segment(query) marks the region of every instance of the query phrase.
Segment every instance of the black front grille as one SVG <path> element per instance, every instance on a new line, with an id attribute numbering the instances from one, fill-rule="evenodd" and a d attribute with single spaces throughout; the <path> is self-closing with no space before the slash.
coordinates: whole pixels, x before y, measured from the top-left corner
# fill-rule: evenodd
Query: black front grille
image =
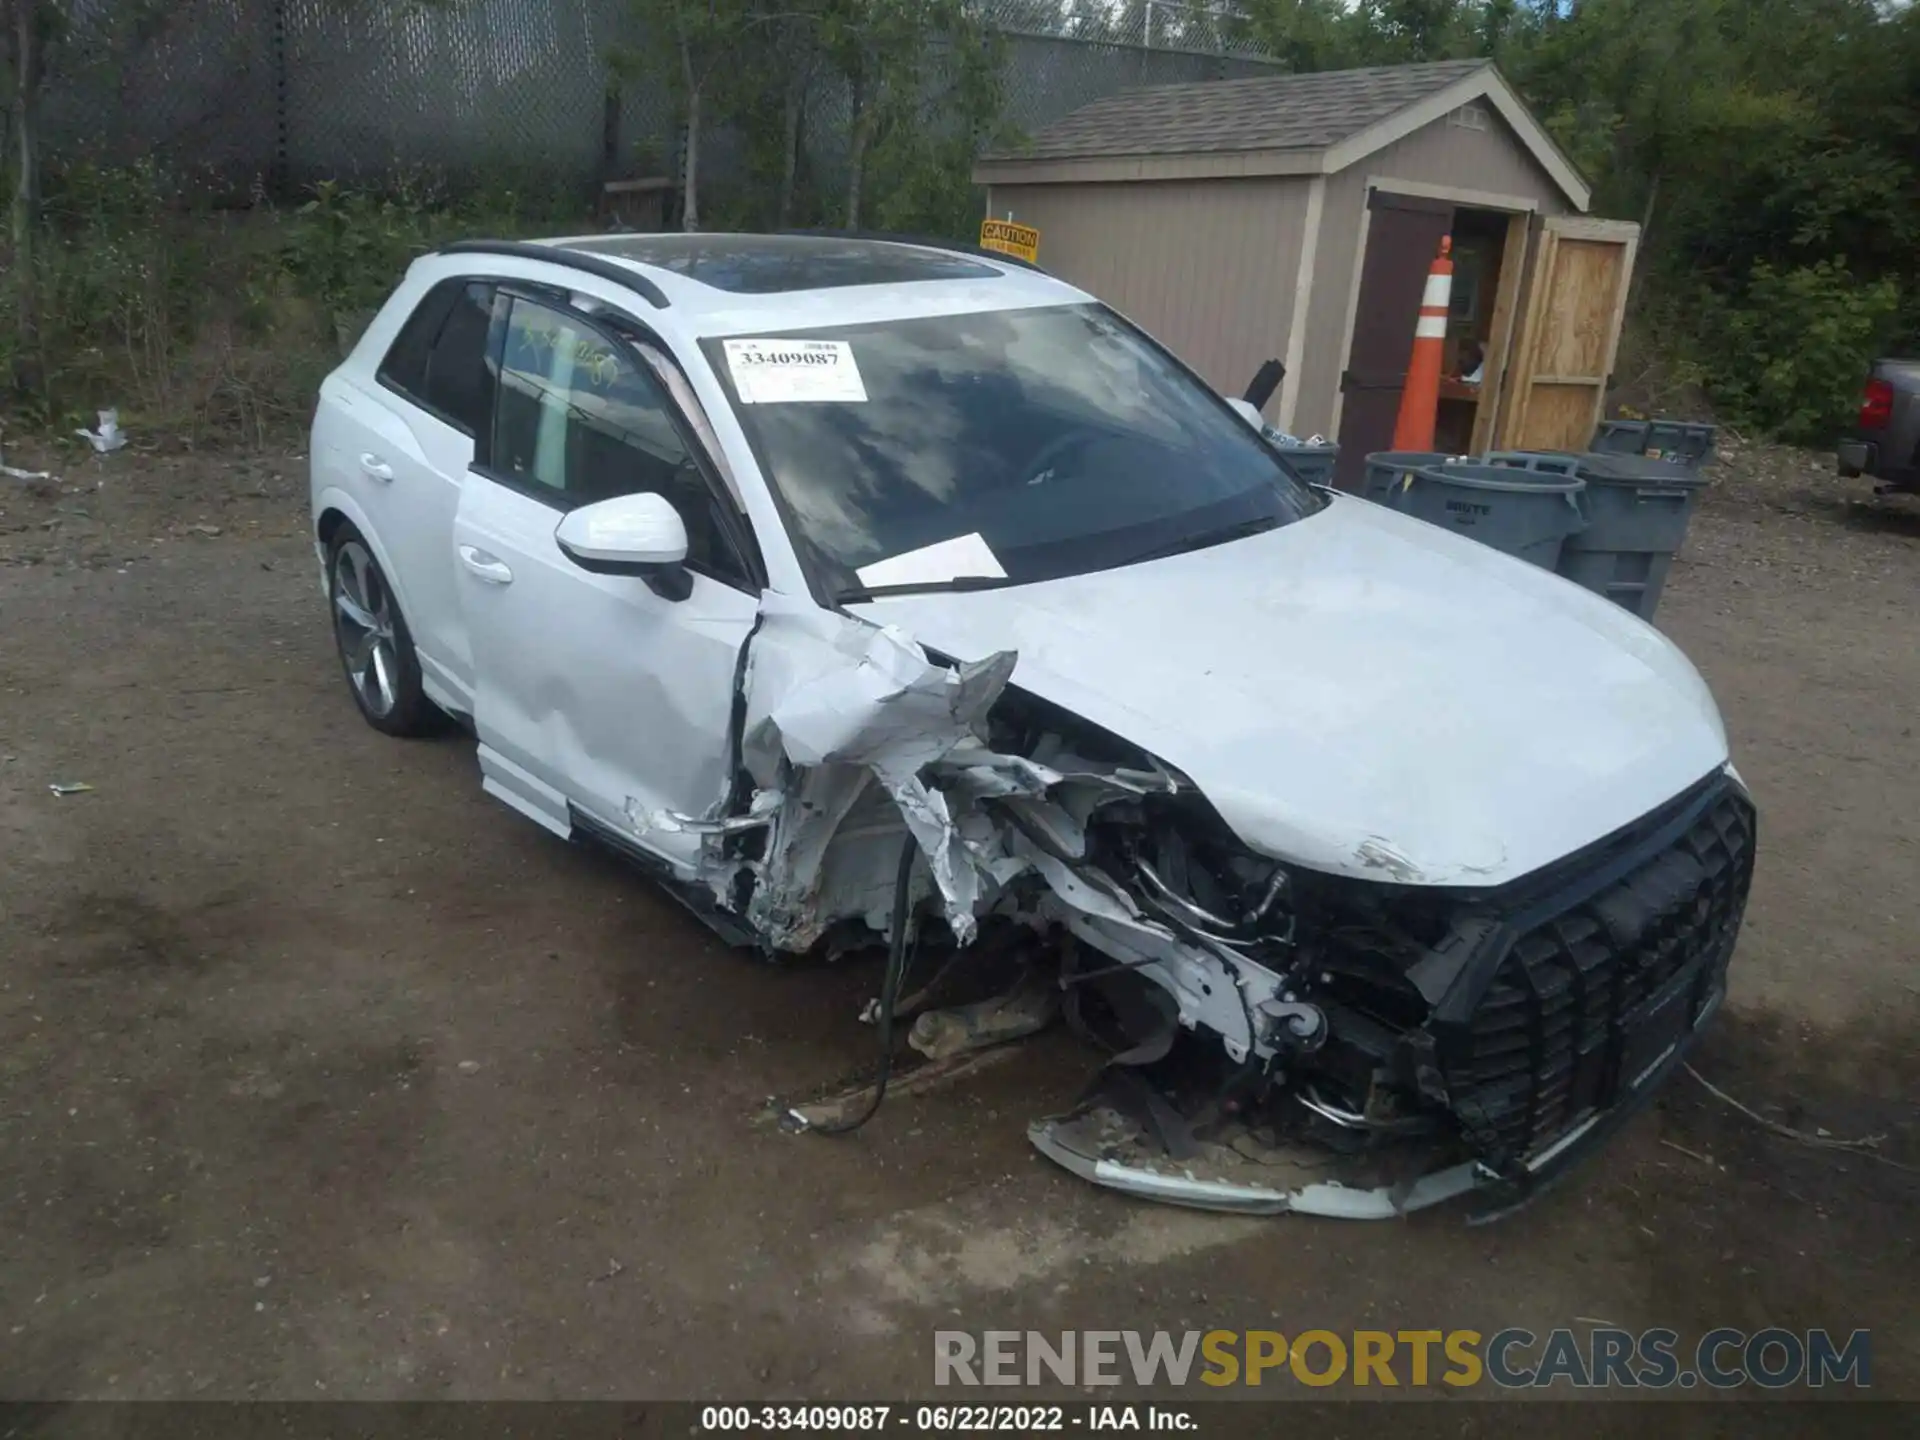
<path id="1" fill-rule="evenodd" d="M 1675 839 L 1633 866 L 1618 880 L 1524 930 L 1513 940 L 1464 1024 L 1447 1027 L 1438 1037 L 1449 1097 L 1474 1150 L 1501 1169 L 1526 1159 L 1633 1090 L 1638 1080 L 1718 1000 L 1753 873 L 1755 814 L 1745 797 L 1729 786 Z"/>

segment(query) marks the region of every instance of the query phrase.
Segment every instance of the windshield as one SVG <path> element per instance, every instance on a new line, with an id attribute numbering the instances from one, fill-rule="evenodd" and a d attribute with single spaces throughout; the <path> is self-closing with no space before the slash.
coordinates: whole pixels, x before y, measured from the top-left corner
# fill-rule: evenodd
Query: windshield
<path id="1" fill-rule="evenodd" d="M 1085 305 L 940 316 L 703 343 L 752 446 L 833 593 L 843 598 L 896 585 L 929 586 L 964 582 L 1016 584 L 1120 566 L 1289 523 L 1323 504 L 1238 415 L 1164 353 L 1103 306 Z"/>

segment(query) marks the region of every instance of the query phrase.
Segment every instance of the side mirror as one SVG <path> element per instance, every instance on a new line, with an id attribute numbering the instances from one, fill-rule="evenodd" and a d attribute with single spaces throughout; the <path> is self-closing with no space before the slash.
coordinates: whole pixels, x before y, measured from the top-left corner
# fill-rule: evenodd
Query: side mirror
<path id="1" fill-rule="evenodd" d="M 594 573 L 639 577 L 666 600 L 684 600 L 691 592 L 691 577 L 683 566 L 689 546 L 684 522 L 670 502 L 657 493 L 643 492 L 610 498 L 567 513 L 554 532 L 557 545 L 574 563 Z"/>
<path id="2" fill-rule="evenodd" d="M 1257 432 L 1264 433 L 1266 422 L 1259 409 L 1251 402 L 1242 398 L 1229 398 L 1226 403 Z"/>

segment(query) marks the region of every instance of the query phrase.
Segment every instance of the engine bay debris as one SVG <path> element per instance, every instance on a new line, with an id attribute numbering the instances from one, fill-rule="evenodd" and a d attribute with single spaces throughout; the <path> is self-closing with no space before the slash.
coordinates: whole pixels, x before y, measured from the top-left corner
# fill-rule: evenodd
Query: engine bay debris
<path id="1" fill-rule="evenodd" d="M 1386 837 L 1369 838 L 1367 876 L 1328 874 L 1257 850 L 1240 838 L 1193 783 L 1158 757 L 1018 686 L 1017 655 L 1007 650 L 965 662 L 930 653 L 902 630 L 766 594 L 737 673 L 732 791 L 703 816 L 629 814 L 635 830 L 698 835 L 701 857 L 688 880 L 767 951 L 842 953 L 888 935 L 891 914 L 928 913 L 943 921 L 953 967 L 978 960 L 984 927 L 1020 934 L 1044 960 L 1010 991 L 919 1015 L 907 1037 L 937 1075 L 972 1055 L 1037 1032 L 1058 1015 L 1109 1057 L 1096 1090 L 1066 1113 L 1032 1123 L 1035 1148 L 1083 1178 L 1159 1202 L 1231 1211 L 1386 1219 L 1486 1186 L 1507 1202 L 1533 1192 L 1613 1116 L 1633 1109 L 1717 1008 L 1752 869 L 1753 809 L 1736 777 L 1724 768 L 1589 851 L 1497 889 L 1424 884 Z M 859 1110 L 860 1090 L 819 1111 Z"/>

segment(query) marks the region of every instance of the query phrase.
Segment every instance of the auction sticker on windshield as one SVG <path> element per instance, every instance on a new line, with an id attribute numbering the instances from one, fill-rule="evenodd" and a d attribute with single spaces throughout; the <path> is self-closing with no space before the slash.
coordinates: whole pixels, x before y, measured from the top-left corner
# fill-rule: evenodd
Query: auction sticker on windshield
<path id="1" fill-rule="evenodd" d="M 868 399 L 849 342 L 766 339 L 728 339 L 723 342 L 729 367 L 741 404 L 829 402 L 864 402 Z"/>

